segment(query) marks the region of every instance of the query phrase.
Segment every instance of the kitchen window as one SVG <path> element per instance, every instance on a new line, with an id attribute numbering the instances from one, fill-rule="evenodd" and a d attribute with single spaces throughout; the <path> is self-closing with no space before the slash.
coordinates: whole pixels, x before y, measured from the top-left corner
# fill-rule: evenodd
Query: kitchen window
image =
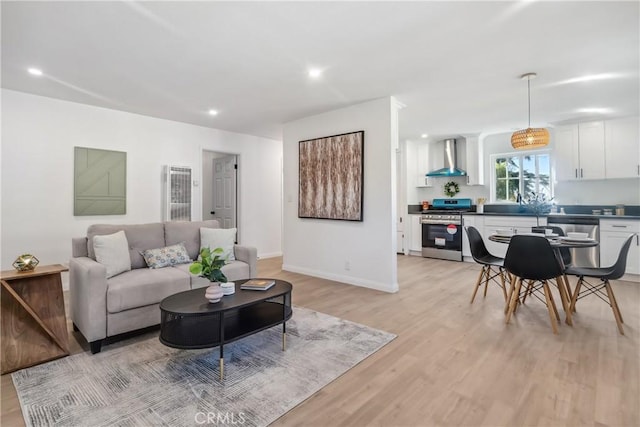
<path id="1" fill-rule="evenodd" d="M 491 156 L 492 166 L 491 201 L 498 203 L 515 203 L 519 192 L 526 198 L 532 192 L 545 195 L 548 200 L 552 198 L 553 191 L 551 177 L 550 152 L 536 152 L 534 153 L 524 153 L 516 155 L 508 154 Z"/>

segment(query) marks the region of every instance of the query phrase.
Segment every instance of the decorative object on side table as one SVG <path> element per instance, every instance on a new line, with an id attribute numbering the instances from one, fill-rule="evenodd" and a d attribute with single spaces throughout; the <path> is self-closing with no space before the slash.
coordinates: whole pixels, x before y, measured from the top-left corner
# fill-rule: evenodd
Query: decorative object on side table
<path id="1" fill-rule="evenodd" d="M 16 258 L 12 265 L 16 270 L 21 271 L 31 271 L 35 269 L 35 267 L 39 264 L 39 260 L 33 255 L 29 254 L 22 254 Z"/>
<path id="2" fill-rule="evenodd" d="M 445 183 L 443 189 L 444 187 L 444 194 L 449 197 L 454 197 L 458 192 L 459 194 L 460 190 L 459 186 L 456 182 L 450 181 L 446 183 Z"/>
<path id="3" fill-rule="evenodd" d="M 189 267 L 189 271 L 194 274 L 207 278 L 213 284 L 205 290 L 205 298 L 212 303 L 218 303 L 224 294 L 224 290 L 220 287 L 220 283 L 227 283 L 227 277 L 222 273 L 221 269 L 227 261 L 219 255 L 225 251 L 219 247 L 213 250 L 207 247 L 201 248 L 198 260 L 194 261 Z"/>

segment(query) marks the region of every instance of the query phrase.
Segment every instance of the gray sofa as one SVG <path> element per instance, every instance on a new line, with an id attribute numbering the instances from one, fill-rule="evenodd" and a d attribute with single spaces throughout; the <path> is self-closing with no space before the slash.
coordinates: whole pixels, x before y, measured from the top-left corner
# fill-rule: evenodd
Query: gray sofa
<path id="1" fill-rule="evenodd" d="M 159 324 L 160 320 L 159 302 L 166 297 L 175 293 L 209 285 L 208 280 L 188 273 L 189 263 L 157 269 L 149 269 L 140 251 L 164 247 L 183 242 L 191 259 L 197 259 L 200 247 L 200 227 L 219 228 L 218 220 L 197 222 L 172 222 L 131 225 L 93 225 L 88 228 L 87 237 L 72 239 L 72 258 L 69 263 L 70 297 L 71 316 L 75 330 L 81 332 L 89 343 L 93 354 L 100 352 L 104 338 Z M 121 230 L 125 232 L 128 243 L 132 269 L 107 279 L 105 266 L 96 261 L 93 245 L 93 236 L 113 234 Z M 234 245 L 235 261 L 231 261 L 221 269 L 230 282 L 257 276 L 257 248 Z"/>

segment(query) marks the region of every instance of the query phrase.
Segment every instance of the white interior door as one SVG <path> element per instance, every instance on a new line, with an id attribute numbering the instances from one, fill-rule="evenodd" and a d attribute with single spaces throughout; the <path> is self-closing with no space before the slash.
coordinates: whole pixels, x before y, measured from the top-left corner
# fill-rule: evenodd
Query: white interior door
<path id="1" fill-rule="evenodd" d="M 232 155 L 213 159 L 213 206 L 211 212 L 212 218 L 218 220 L 223 228 L 232 228 L 236 227 L 236 194 L 237 188 L 236 184 L 237 180 L 237 156 Z"/>

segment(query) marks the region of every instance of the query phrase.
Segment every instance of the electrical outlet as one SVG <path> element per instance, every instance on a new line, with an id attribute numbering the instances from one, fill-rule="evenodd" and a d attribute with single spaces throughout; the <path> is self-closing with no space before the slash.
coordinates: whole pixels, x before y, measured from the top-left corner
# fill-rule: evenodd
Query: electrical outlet
<path id="1" fill-rule="evenodd" d="M 345 261 L 345 270 L 349 271 L 350 269 L 350 263 L 349 261 Z"/>

